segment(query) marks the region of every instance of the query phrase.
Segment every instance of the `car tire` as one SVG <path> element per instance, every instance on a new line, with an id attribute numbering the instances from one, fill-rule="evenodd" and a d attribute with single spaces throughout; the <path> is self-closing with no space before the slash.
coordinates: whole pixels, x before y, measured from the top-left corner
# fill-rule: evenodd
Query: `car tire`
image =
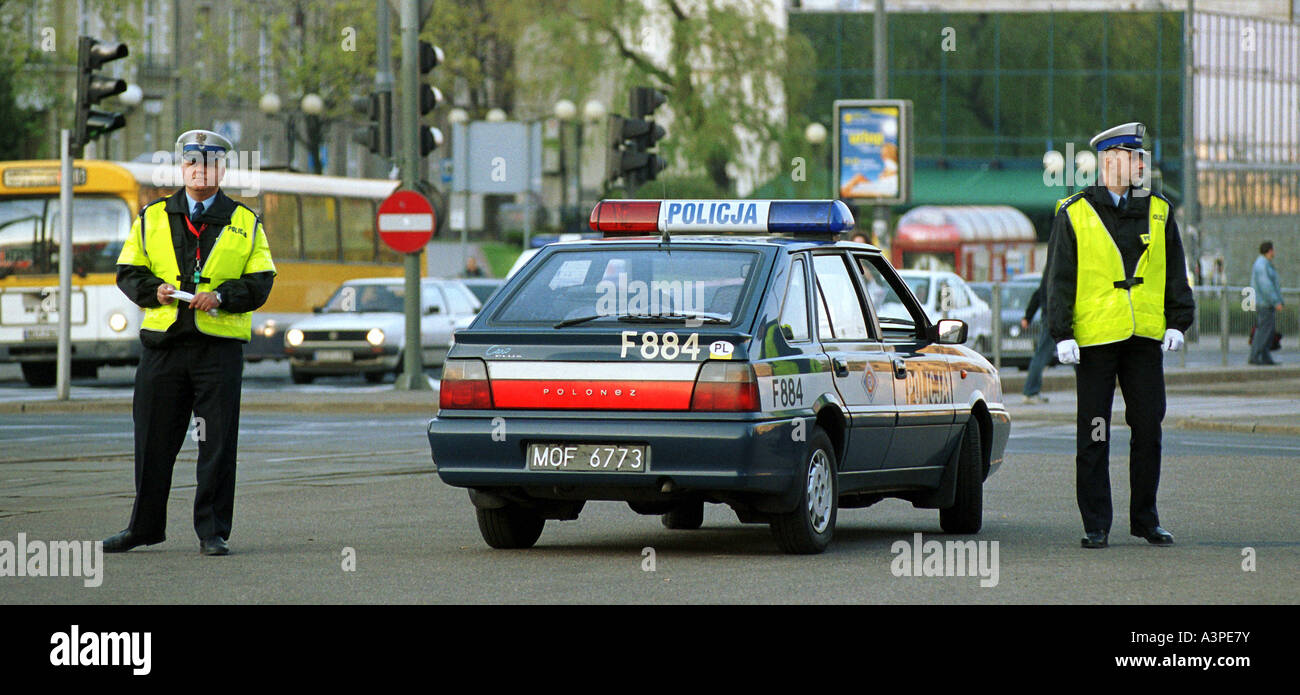
<path id="1" fill-rule="evenodd" d="M 482 537 L 489 546 L 496 549 L 524 549 L 532 547 L 540 536 L 546 521 L 535 511 L 511 504 L 504 507 L 488 509 L 476 508 L 476 516 Z"/>
<path id="2" fill-rule="evenodd" d="M 685 501 L 661 517 L 662 524 L 666 529 L 681 530 L 695 530 L 702 527 L 704 515 L 704 500 L 694 499 Z"/>
<path id="3" fill-rule="evenodd" d="M 820 427 L 814 427 L 808 441 L 808 448 L 800 466 L 798 506 L 791 512 L 776 515 L 769 524 L 783 552 L 794 554 L 815 554 L 823 552 L 831 541 L 836 521 L 838 504 L 837 463 L 831 440 Z"/>
<path id="4" fill-rule="evenodd" d="M 369 383 L 374 384 L 382 383 L 388 373 L 381 371 L 377 372 L 365 372 L 364 375 L 365 380 Z"/>
<path id="5" fill-rule="evenodd" d="M 57 365 L 53 362 L 29 362 L 23 361 L 21 365 L 22 374 L 27 384 L 33 387 L 51 387 L 55 385 L 57 375 L 56 371 Z"/>
<path id="6" fill-rule="evenodd" d="M 978 533 L 982 526 L 982 501 L 983 467 L 980 431 L 978 423 L 972 419 L 967 423 L 963 436 L 957 466 L 955 500 L 953 506 L 940 510 L 940 526 L 945 533 L 958 534 L 971 534 Z"/>
<path id="7" fill-rule="evenodd" d="M 290 372 L 292 383 L 301 385 L 302 384 L 311 384 L 314 379 L 314 375 L 300 371 L 291 367 Z"/>

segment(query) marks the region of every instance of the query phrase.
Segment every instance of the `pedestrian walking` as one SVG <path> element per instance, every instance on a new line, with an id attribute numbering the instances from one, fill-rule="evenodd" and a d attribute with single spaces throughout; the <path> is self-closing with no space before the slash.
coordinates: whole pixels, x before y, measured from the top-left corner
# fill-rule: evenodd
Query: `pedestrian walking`
<path id="1" fill-rule="evenodd" d="M 1282 309 L 1283 304 L 1277 272 L 1272 262 L 1276 254 L 1276 249 L 1271 241 L 1263 241 L 1259 248 L 1260 256 L 1256 259 L 1252 268 L 1251 285 L 1254 294 L 1256 309 L 1256 324 L 1254 334 L 1251 340 L 1251 350 L 1248 362 L 1253 365 L 1277 365 L 1270 353 L 1275 340 L 1277 315 Z"/>

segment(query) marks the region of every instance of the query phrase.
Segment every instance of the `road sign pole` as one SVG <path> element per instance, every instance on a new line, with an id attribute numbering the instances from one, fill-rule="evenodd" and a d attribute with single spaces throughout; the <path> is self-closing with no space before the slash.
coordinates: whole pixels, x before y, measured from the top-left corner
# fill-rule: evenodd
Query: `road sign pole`
<path id="1" fill-rule="evenodd" d="M 402 58 L 399 77 L 402 90 L 400 129 L 402 134 L 403 152 L 399 159 L 402 187 L 408 190 L 414 189 L 419 176 L 420 147 L 418 102 L 419 78 L 419 49 L 418 45 L 419 17 L 418 0 L 402 0 L 399 17 Z M 420 252 L 405 253 L 405 315 L 406 323 L 403 374 L 396 380 L 395 388 L 399 390 L 430 390 L 431 386 L 424 376 L 421 361 L 420 308 Z"/>
<path id="2" fill-rule="evenodd" d="M 73 161 L 71 151 L 71 132 L 65 128 L 61 133 L 60 215 L 59 268 L 59 285 L 57 299 L 57 309 L 59 317 L 56 372 L 57 400 L 70 400 L 71 343 L 70 339 L 71 299 L 71 277 L 73 252 L 72 233 Z"/>

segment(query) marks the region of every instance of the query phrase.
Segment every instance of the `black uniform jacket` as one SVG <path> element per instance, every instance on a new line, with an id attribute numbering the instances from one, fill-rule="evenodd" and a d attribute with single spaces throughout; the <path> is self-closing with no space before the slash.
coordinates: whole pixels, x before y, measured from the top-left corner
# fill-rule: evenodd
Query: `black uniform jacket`
<path id="1" fill-rule="evenodd" d="M 1076 238 L 1066 209 L 1063 205 L 1054 218 L 1049 245 L 1048 261 L 1044 275 L 1047 326 L 1055 342 L 1074 338 L 1072 326 L 1078 264 Z M 1086 188 L 1082 194 L 1097 212 L 1120 252 L 1127 278 L 1133 277 L 1139 259 L 1147 246 L 1139 237 L 1148 231 L 1149 198 L 1130 195 L 1125 210 L 1117 209 L 1107 189 L 1099 185 Z M 1194 298 L 1186 276 L 1184 252 L 1177 225 L 1171 213 L 1165 228 L 1166 272 L 1164 299 L 1166 326 L 1186 333 L 1194 321 Z"/>
<path id="2" fill-rule="evenodd" d="M 196 239 L 185 224 L 187 201 L 183 188 L 165 199 L 165 209 L 168 214 L 173 245 L 183 280 L 158 278 L 148 267 L 132 265 L 118 265 L 116 283 L 127 297 L 143 308 L 158 307 L 157 288 L 165 281 L 189 293 L 195 292 L 194 272 L 207 258 L 222 228 L 228 224 L 238 204 L 220 191 L 194 224 L 197 230 L 203 224 L 197 243 L 200 257 L 196 260 Z M 232 313 L 243 313 L 256 310 L 265 303 L 271 290 L 275 274 L 267 271 L 249 274 L 225 282 L 215 289 L 221 296 L 220 309 Z M 198 331 L 195 326 L 193 311 L 187 302 L 180 302 L 178 319 L 162 335 L 155 331 L 141 331 L 141 341 L 146 347 L 163 348 L 186 343 L 232 339 L 209 336 Z"/>

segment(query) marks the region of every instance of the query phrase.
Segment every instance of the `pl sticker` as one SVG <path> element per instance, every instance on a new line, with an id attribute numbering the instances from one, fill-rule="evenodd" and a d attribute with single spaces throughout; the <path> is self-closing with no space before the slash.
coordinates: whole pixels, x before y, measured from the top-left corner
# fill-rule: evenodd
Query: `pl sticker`
<path id="1" fill-rule="evenodd" d="M 734 351 L 734 347 L 732 343 L 720 340 L 710 344 L 709 349 L 709 355 L 710 359 L 730 360 Z"/>

